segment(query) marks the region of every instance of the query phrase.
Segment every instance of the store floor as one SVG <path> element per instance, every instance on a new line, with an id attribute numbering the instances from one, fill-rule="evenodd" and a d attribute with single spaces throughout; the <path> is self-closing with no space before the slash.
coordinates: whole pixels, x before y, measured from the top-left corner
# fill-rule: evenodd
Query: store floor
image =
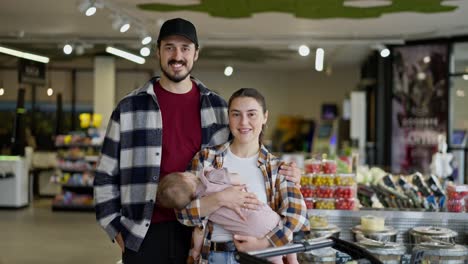
<path id="1" fill-rule="evenodd" d="M 0 209 L 0 264 L 88 264 L 92 263 L 107 264 L 114 264 L 121 259 L 118 247 L 110 241 L 105 233 L 98 225 L 93 212 L 52 212 L 50 199 L 35 200 L 29 207 L 23 209 L 11 210 Z"/>

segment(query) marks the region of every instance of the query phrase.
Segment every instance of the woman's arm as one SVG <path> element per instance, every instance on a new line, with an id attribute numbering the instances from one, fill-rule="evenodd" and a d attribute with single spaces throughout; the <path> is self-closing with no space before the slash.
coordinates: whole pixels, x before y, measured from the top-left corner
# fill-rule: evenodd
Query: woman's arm
<path id="1" fill-rule="evenodd" d="M 241 212 L 241 208 L 255 210 L 261 203 L 256 197 L 254 193 L 245 192 L 244 190 L 245 186 L 232 186 L 222 191 L 193 200 L 187 207 L 181 210 L 176 210 L 176 215 L 180 223 L 189 226 L 201 226 L 204 218 L 220 208 L 221 207 L 226 207 L 235 211 L 241 218 L 245 220 L 243 213 Z"/>
<path id="2" fill-rule="evenodd" d="M 180 223 L 189 226 L 202 226 L 202 223 L 205 217 L 209 215 L 223 206 L 231 209 L 237 212 L 241 218 L 245 219 L 241 212 L 241 208 L 256 209 L 260 202 L 253 193 L 244 192 L 243 190 L 246 186 L 232 186 L 220 192 L 214 193 L 194 200 L 181 210 L 176 210 L 176 215 Z M 205 161 L 215 158 L 209 149 L 203 149 L 195 155 L 191 163 L 190 169 L 193 171 L 202 172 L 203 170 Z"/>
<path id="3" fill-rule="evenodd" d="M 277 190 L 275 193 L 275 203 L 277 207 L 275 211 L 282 217 L 282 226 L 278 226 L 265 236 L 273 246 L 282 246 L 292 241 L 293 233 L 302 230 L 309 230 L 309 222 L 307 218 L 307 209 L 302 195 L 300 191 L 294 183 L 289 181 L 282 175 L 279 175 L 275 183 L 275 187 Z"/>

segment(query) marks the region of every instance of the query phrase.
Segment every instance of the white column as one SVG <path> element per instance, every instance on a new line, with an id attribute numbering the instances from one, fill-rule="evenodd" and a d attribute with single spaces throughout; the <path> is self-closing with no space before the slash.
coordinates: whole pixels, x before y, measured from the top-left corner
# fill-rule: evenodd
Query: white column
<path id="1" fill-rule="evenodd" d="M 366 149 L 365 148 L 367 140 L 366 129 L 367 129 L 366 114 L 366 93 L 362 91 L 355 91 L 351 93 L 351 108 L 350 131 L 350 139 L 358 139 L 359 153 L 359 157 L 360 165 L 366 164 L 366 156 L 365 158 Z"/>
<path id="2" fill-rule="evenodd" d="M 95 58 L 94 65 L 94 106 L 93 104 L 94 113 L 102 115 L 102 121 L 101 128 L 105 128 L 108 122 L 114 108 L 115 100 L 115 61 L 114 57 L 104 56 L 99 56 Z"/>

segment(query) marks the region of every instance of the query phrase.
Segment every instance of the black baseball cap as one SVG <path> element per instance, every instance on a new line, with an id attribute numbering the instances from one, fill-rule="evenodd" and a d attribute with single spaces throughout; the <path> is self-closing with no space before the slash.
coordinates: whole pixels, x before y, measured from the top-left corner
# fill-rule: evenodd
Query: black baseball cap
<path id="1" fill-rule="evenodd" d="M 169 36 L 175 35 L 179 35 L 185 37 L 194 43 L 198 49 L 198 40 L 195 26 L 189 21 L 185 20 L 181 18 L 174 18 L 164 22 L 160 29 L 160 32 L 157 41 L 158 45 L 160 44 L 161 40 Z"/>

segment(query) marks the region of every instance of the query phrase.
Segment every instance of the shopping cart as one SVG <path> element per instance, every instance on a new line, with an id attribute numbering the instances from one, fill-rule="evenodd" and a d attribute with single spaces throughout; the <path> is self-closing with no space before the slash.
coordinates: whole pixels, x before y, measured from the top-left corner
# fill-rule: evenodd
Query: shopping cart
<path id="1" fill-rule="evenodd" d="M 333 237 L 326 238 L 321 238 L 298 241 L 292 244 L 280 247 L 268 248 L 263 250 L 247 252 L 238 252 L 236 255 L 236 260 L 242 264 L 254 264 L 271 263 L 263 258 L 265 258 L 294 253 L 306 252 L 312 250 L 329 247 L 347 254 L 354 260 L 355 260 L 359 263 L 382 264 L 382 262 L 365 249 L 353 243 Z"/>

